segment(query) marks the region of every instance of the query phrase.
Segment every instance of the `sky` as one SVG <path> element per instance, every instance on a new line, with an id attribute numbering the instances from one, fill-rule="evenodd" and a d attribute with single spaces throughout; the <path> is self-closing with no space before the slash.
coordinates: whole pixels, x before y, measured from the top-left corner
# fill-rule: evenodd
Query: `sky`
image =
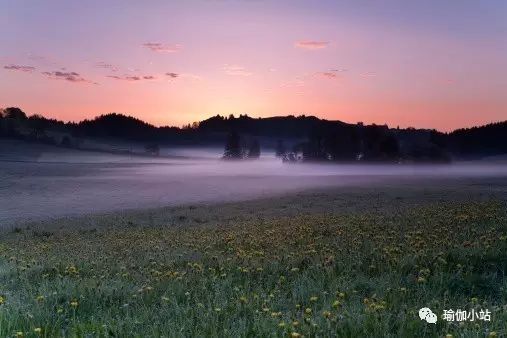
<path id="1" fill-rule="evenodd" d="M 117 112 L 137 117 L 156 125 L 183 125 L 215 115 L 246 114 L 255 117 L 305 114 L 353 123 L 360 122 L 405 127 L 435 128 L 444 131 L 507 119 L 507 0 L 420 1 L 392 0 L 381 1 L 276 0 L 187 0 L 183 1 L 97 0 L 78 1 L 58 0 L 0 0 L 0 107 L 18 106 L 26 112 L 69 121 L 77 121 L 110 112 Z"/>

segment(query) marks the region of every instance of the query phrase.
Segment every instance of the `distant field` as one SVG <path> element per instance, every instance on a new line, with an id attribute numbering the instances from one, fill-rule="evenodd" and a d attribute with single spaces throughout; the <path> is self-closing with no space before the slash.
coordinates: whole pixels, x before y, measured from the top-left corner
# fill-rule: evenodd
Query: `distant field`
<path id="1" fill-rule="evenodd" d="M 507 203 L 507 180 L 490 178 L 410 185 L 393 183 L 378 187 L 353 187 L 294 194 L 283 197 L 235 203 L 168 208 L 65 219 L 27 224 L 2 233 L 0 249 L 0 336 L 26 336 L 131 337 L 159 336 L 294 337 L 394 337 L 441 336 L 468 337 L 503 336 L 507 334 Z M 440 319 L 443 309 L 490 309 L 491 322 L 448 323 Z M 420 321 L 417 313 L 421 307 L 429 307 L 440 317 L 436 325 Z"/>
<path id="2" fill-rule="evenodd" d="M 29 221 L 125 210 L 242 200 L 270 197 L 314 189 L 337 187 L 381 187 L 403 182 L 409 185 L 423 185 L 437 181 L 466 181 L 480 178 L 507 177 L 507 163 L 474 162 L 445 165 L 373 165 L 287 164 L 271 155 L 256 161 L 226 162 L 220 160 L 218 151 L 204 148 L 167 149 L 180 157 L 162 158 L 118 155 L 96 152 L 78 151 L 48 146 L 1 140 L 0 146 L 0 227 L 4 228 Z"/>

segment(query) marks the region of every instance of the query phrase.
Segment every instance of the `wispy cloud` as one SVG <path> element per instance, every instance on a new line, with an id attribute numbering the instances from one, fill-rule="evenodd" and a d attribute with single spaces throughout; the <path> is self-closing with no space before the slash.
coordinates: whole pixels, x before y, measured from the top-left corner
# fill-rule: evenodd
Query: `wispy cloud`
<path id="1" fill-rule="evenodd" d="M 182 46 L 178 44 L 165 44 L 157 42 L 146 42 L 148 43 L 143 43 L 143 46 L 149 49 L 154 52 L 165 53 L 174 53 L 180 51 L 182 48 Z"/>
<path id="2" fill-rule="evenodd" d="M 317 75 L 322 77 L 330 79 L 336 78 L 339 76 L 336 73 L 332 72 L 318 72 Z"/>
<path id="3" fill-rule="evenodd" d="M 178 74 L 173 72 L 169 72 L 165 74 L 167 76 L 171 78 L 176 78 L 180 75 Z"/>
<path id="4" fill-rule="evenodd" d="M 329 46 L 329 42 L 325 41 L 302 40 L 301 40 L 295 42 L 294 46 L 298 48 L 306 49 L 311 50 L 323 49 Z"/>
<path id="5" fill-rule="evenodd" d="M 136 82 L 146 80 L 153 80 L 157 79 L 156 76 L 149 75 L 137 76 L 127 76 L 129 75 L 121 76 L 109 75 L 105 77 L 107 77 L 113 79 L 127 81 L 132 82 Z"/>
<path id="6" fill-rule="evenodd" d="M 23 65 L 19 65 L 12 64 L 8 65 L 5 65 L 3 68 L 8 70 L 24 72 L 28 72 L 30 73 L 34 71 L 35 69 L 35 67 Z"/>
<path id="7" fill-rule="evenodd" d="M 320 72 L 315 73 L 315 76 L 329 79 L 333 79 L 340 78 L 341 76 L 341 74 L 339 74 L 347 71 L 344 69 L 331 69 L 331 70 Z"/>
<path id="8" fill-rule="evenodd" d="M 109 70 L 113 72 L 117 72 L 119 69 L 117 66 L 101 61 L 95 63 L 95 67 Z"/>
<path id="9" fill-rule="evenodd" d="M 227 75 L 236 76 L 249 76 L 253 74 L 254 73 L 249 72 L 245 67 L 237 65 L 228 65 L 226 64 L 223 68 L 225 72 Z"/>
<path id="10" fill-rule="evenodd" d="M 47 77 L 52 79 L 63 80 L 75 83 L 89 83 L 98 84 L 82 77 L 79 73 L 75 72 L 73 72 L 51 71 L 53 72 L 42 72 L 41 74 L 45 75 Z"/>

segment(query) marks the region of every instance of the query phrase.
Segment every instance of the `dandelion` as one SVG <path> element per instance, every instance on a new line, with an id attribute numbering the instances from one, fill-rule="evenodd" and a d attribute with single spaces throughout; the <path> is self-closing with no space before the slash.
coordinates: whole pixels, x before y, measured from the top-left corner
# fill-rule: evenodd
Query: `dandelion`
<path id="1" fill-rule="evenodd" d="M 217 311 L 217 313 L 221 312 L 221 308 L 218 308 L 218 307 L 214 309 L 216 313 Z"/>
<path id="2" fill-rule="evenodd" d="M 453 335 L 451 334 L 446 334 L 445 338 L 453 338 Z"/>
<path id="3" fill-rule="evenodd" d="M 5 297 L 0 295 L 0 305 L 4 304 L 5 302 Z"/>
<path id="4" fill-rule="evenodd" d="M 311 296 L 313 297 L 310 297 L 310 302 L 316 302 L 318 299 L 319 298 L 315 296 Z"/>
<path id="5" fill-rule="evenodd" d="M 17 331 L 16 333 L 16 337 L 19 338 L 23 338 L 24 336 L 24 335 L 23 331 Z"/>
<path id="6" fill-rule="evenodd" d="M 286 325 L 287 324 L 283 321 L 281 322 L 277 325 L 281 328 L 285 327 Z"/>
<path id="7" fill-rule="evenodd" d="M 425 278 L 421 276 L 419 278 L 418 276 L 417 283 L 423 284 L 426 283 L 426 278 Z"/>
<path id="8" fill-rule="evenodd" d="M 249 301 L 248 300 L 245 296 L 241 296 L 239 299 L 241 303 L 245 304 Z"/>
<path id="9" fill-rule="evenodd" d="M 44 296 L 40 295 L 36 297 L 36 300 L 39 302 L 43 302 L 44 300 Z"/>
<path id="10" fill-rule="evenodd" d="M 70 302 L 70 306 L 74 308 L 77 308 L 79 304 L 77 300 L 73 300 Z"/>
<path id="11" fill-rule="evenodd" d="M 39 327 L 35 328 L 34 327 L 34 332 L 37 334 L 41 334 L 42 333 L 42 329 Z"/>
<path id="12" fill-rule="evenodd" d="M 329 311 L 323 311 L 323 317 L 325 318 L 329 318 L 331 316 L 331 312 Z"/>
<path id="13" fill-rule="evenodd" d="M 292 325 L 295 327 L 299 326 L 300 322 L 299 324 L 299 321 L 294 321 L 293 320 Z"/>
<path id="14" fill-rule="evenodd" d="M 497 333 L 494 331 L 493 331 L 489 333 L 489 337 L 497 337 Z"/>
<path id="15" fill-rule="evenodd" d="M 300 338 L 301 336 L 302 335 L 296 332 L 292 332 L 291 335 L 292 338 Z"/>
<path id="16" fill-rule="evenodd" d="M 311 315 L 312 311 L 312 309 L 310 308 L 306 308 L 305 310 L 305 314 L 310 315 Z"/>

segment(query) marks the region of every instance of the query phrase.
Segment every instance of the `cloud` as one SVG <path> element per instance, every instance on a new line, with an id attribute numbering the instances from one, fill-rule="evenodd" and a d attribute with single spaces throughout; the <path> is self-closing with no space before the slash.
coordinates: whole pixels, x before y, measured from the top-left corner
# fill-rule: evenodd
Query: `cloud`
<path id="1" fill-rule="evenodd" d="M 128 81 L 130 82 L 134 82 L 146 80 L 154 80 L 157 78 L 156 77 L 151 75 L 137 76 L 124 76 L 108 75 L 106 77 L 118 80 Z"/>
<path id="2" fill-rule="evenodd" d="M 29 72 L 30 73 L 34 71 L 35 69 L 35 67 L 29 66 L 21 65 L 9 64 L 11 65 L 6 65 L 2 68 L 9 70 L 25 72 Z"/>
<path id="3" fill-rule="evenodd" d="M 228 65 L 226 64 L 223 68 L 227 75 L 236 76 L 249 76 L 253 74 L 245 69 L 244 67 L 237 65 Z"/>
<path id="4" fill-rule="evenodd" d="M 171 45 L 155 42 L 146 42 L 148 43 L 143 43 L 143 46 L 149 49 L 154 52 L 167 53 L 174 53 L 180 51 L 182 48 L 182 46 L 178 44 Z"/>
<path id="5" fill-rule="evenodd" d="M 111 64 L 100 61 L 100 62 L 95 63 L 95 67 L 105 69 L 111 70 L 112 72 L 116 72 L 120 69 L 119 68 Z"/>
<path id="6" fill-rule="evenodd" d="M 176 78 L 180 75 L 178 74 L 173 72 L 169 72 L 164 75 L 171 77 L 172 78 Z"/>
<path id="7" fill-rule="evenodd" d="M 73 72 L 52 71 L 54 72 L 44 72 L 40 73 L 52 79 L 57 79 L 64 80 L 75 83 L 89 83 L 98 84 L 93 82 L 82 77 L 79 73 Z"/>
<path id="8" fill-rule="evenodd" d="M 332 72 L 320 72 L 316 74 L 322 77 L 330 79 L 336 78 L 339 76 L 336 73 Z"/>
<path id="9" fill-rule="evenodd" d="M 341 77 L 340 73 L 347 71 L 343 69 L 332 69 L 328 71 L 319 72 L 315 73 L 315 76 L 321 77 L 329 79 L 334 79 L 339 78 Z"/>
<path id="10" fill-rule="evenodd" d="M 305 49 L 312 50 L 323 49 L 329 46 L 329 42 L 325 41 L 318 41 L 306 40 L 302 40 L 300 41 L 296 41 L 294 45 L 295 47 Z"/>

